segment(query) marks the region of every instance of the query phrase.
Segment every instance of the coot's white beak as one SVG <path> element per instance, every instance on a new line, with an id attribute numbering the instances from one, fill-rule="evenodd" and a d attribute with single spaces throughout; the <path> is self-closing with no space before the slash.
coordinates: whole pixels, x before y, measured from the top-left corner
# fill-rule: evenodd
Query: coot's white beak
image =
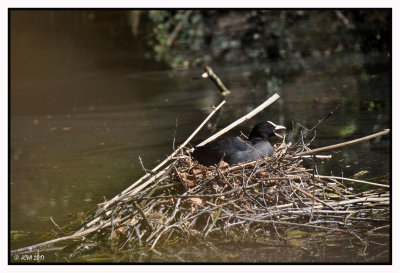
<path id="1" fill-rule="evenodd" d="M 278 130 L 286 130 L 286 127 L 279 125 L 275 125 L 275 127 L 273 131 L 275 133 L 275 137 L 276 136 L 280 138 L 284 138 L 282 136 L 275 132 Z"/>
<path id="2" fill-rule="evenodd" d="M 286 127 L 279 125 L 277 125 L 270 121 L 267 122 L 274 126 L 273 133 L 274 131 L 275 136 L 280 137 L 278 138 L 283 138 L 282 136 L 277 133 L 276 134 L 276 130 L 280 130 L 285 129 L 286 131 Z"/>

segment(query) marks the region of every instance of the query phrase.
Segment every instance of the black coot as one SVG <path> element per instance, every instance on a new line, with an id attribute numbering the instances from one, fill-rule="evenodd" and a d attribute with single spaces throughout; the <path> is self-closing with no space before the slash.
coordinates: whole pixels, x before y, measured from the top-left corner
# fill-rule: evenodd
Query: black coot
<path id="1" fill-rule="evenodd" d="M 226 162 L 230 165 L 249 161 L 253 161 L 262 158 L 265 156 L 271 156 L 274 152 L 273 148 L 268 141 L 268 137 L 276 136 L 282 139 L 282 136 L 276 133 L 276 130 L 287 129 L 283 126 L 277 125 L 270 121 L 258 123 L 252 130 L 247 141 L 237 137 L 231 137 L 213 141 L 203 146 L 196 148 L 193 153 L 193 157 L 200 163 L 206 166 L 214 165 L 219 163 L 222 160 Z"/>

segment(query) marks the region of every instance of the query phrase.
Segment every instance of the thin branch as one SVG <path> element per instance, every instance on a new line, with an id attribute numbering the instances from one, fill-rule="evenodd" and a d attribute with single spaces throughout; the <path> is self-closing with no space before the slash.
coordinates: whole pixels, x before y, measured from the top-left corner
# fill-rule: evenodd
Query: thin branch
<path id="1" fill-rule="evenodd" d="M 209 78 L 213 81 L 220 91 L 220 93 L 222 96 L 226 96 L 230 94 L 232 92 L 226 88 L 226 87 L 220 79 L 214 72 L 211 67 L 207 66 L 205 66 L 205 71 L 202 75 L 202 78 Z"/>
<path id="2" fill-rule="evenodd" d="M 137 210 L 138 210 L 142 217 L 146 225 L 150 230 L 151 231 L 153 230 L 152 227 L 149 222 L 143 210 L 137 202 L 134 202 L 134 204 Z"/>
<path id="3" fill-rule="evenodd" d="M 313 125 L 315 126 L 308 131 L 310 132 L 314 131 L 317 127 L 325 121 L 329 119 L 343 104 L 344 103 L 340 103 L 332 110 L 322 119 L 317 122 L 317 124 Z"/>
<path id="4" fill-rule="evenodd" d="M 262 104 L 250 112 L 246 115 L 239 119 L 234 122 L 220 131 L 204 141 L 197 145 L 197 147 L 203 146 L 204 145 L 216 139 L 238 125 L 250 119 L 270 105 L 274 102 L 281 96 L 277 95 L 276 93 L 272 96 Z"/>
<path id="5" fill-rule="evenodd" d="M 299 156 L 312 154 L 318 152 L 329 150 L 345 146 L 361 142 L 369 140 L 376 137 L 388 134 L 390 131 L 390 129 L 386 129 L 382 131 L 378 133 L 377 133 L 364 137 L 349 141 L 333 145 L 323 147 L 307 151 L 298 153 L 299 154 L 295 154 L 295 156 Z"/>
<path id="6" fill-rule="evenodd" d="M 337 210 L 329 204 L 321 200 L 308 192 L 304 190 L 299 187 L 294 186 L 292 186 L 296 189 L 305 194 L 309 197 L 311 197 L 314 202 L 314 200 L 324 205 L 329 207 L 334 210 Z"/>
<path id="7" fill-rule="evenodd" d="M 61 229 L 58 224 L 54 221 L 52 217 L 50 217 L 50 219 L 55 226 L 60 230 L 61 230 Z"/>
<path id="8" fill-rule="evenodd" d="M 328 176 L 316 175 L 316 177 L 323 178 L 331 179 L 335 179 L 349 181 L 353 182 L 367 184 L 382 187 L 390 188 L 390 185 L 381 184 L 367 181 L 354 179 L 342 177 L 334 176 Z"/>

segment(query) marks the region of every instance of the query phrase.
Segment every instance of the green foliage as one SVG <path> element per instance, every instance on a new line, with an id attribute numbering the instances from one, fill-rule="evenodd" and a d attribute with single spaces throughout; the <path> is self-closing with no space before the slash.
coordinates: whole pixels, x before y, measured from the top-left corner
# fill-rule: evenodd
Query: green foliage
<path id="1" fill-rule="evenodd" d="M 301 67 L 303 57 L 310 57 L 319 59 L 328 57 L 333 54 L 341 54 L 345 52 L 374 51 L 390 50 L 390 21 L 391 15 L 389 10 L 348 10 L 344 11 L 324 10 L 189 10 L 152 10 L 147 13 L 151 26 L 151 30 L 146 40 L 153 50 L 155 60 L 167 62 L 172 68 L 185 67 L 215 60 L 220 60 L 232 62 L 241 62 L 251 60 L 258 62 L 286 58 L 297 61 Z"/>
<path id="2" fill-rule="evenodd" d="M 171 67 L 176 68 L 182 65 L 186 67 L 190 64 L 198 64 L 201 60 L 200 56 L 198 55 L 203 47 L 203 32 L 204 26 L 202 22 L 203 18 L 199 11 L 186 11 L 154 10 L 149 12 L 148 16 L 152 22 L 153 27 L 148 44 L 153 48 L 155 54 L 154 58 L 159 61 L 166 61 Z"/>
<path id="3" fill-rule="evenodd" d="M 10 240 L 15 241 L 20 240 L 18 239 L 22 239 L 28 236 L 29 234 L 30 236 L 30 233 L 26 231 L 20 230 L 11 230 L 10 233 Z"/>
<path id="4" fill-rule="evenodd" d="M 356 132 L 357 128 L 356 122 L 352 121 L 351 122 L 344 126 L 339 130 L 339 135 L 342 137 L 348 137 L 352 135 Z"/>

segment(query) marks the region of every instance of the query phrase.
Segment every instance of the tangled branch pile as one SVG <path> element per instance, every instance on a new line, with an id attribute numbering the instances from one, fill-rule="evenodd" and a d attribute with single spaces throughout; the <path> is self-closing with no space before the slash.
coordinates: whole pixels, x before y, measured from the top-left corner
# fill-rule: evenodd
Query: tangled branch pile
<path id="1" fill-rule="evenodd" d="M 217 167 L 205 167 L 193 161 L 187 151 L 178 156 L 156 183 L 135 195 L 128 196 L 113 204 L 104 211 L 100 210 L 96 217 L 100 217 L 102 235 L 109 239 L 121 249 L 127 246 L 155 246 L 158 242 L 193 236 L 226 235 L 266 229 L 286 225 L 331 230 L 340 230 L 337 224 L 337 218 L 341 217 L 346 229 L 349 216 L 367 219 L 372 212 L 383 211 L 382 207 L 389 204 L 389 191 L 371 191 L 355 194 L 335 178 L 313 175 L 312 170 L 303 168 L 301 157 L 289 157 L 287 153 L 288 146 L 283 143 L 277 149 L 273 157 L 231 167 L 223 162 Z M 330 219 L 336 219 L 335 225 L 331 223 Z M 89 226 L 80 231 L 85 231 Z"/>

